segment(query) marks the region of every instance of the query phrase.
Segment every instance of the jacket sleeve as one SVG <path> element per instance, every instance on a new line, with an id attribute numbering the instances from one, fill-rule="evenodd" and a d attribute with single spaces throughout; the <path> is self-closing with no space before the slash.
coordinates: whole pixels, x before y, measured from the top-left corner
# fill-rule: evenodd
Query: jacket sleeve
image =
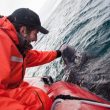
<path id="1" fill-rule="evenodd" d="M 31 67 L 40 65 L 48 63 L 52 61 L 57 58 L 57 51 L 41 51 L 33 50 L 29 50 L 26 56 L 26 67 Z"/>
<path id="2" fill-rule="evenodd" d="M 11 54 L 10 56 L 11 50 L 11 46 L 7 40 L 5 40 L 4 36 L 0 36 L 0 84 L 7 85 L 7 81 L 5 81 L 9 79 L 7 78 L 11 78 L 9 76 L 11 71 L 10 62 L 11 59 L 10 58 Z"/>

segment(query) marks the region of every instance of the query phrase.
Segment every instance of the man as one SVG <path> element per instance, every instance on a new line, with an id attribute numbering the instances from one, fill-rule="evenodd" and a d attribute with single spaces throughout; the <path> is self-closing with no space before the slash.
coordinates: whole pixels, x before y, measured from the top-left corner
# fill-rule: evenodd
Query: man
<path id="1" fill-rule="evenodd" d="M 47 30 L 41 26 L 41 23 L 39 17 L 36 13 L 31 10 L 27 8 L 22 8 L 15 10 L 10 16 L 6 17 L 0 17 L 0 110 L 49 110 L 51 105 L 51 101 L 47 95 L 41 90 L 39 88 L 31 87 L 27 84 L 29 83 L 24 83 L 23 80 L 26 68 L 41 65 L 47 63 L 48 63 L 61 56 L 61 52 L 59 50 L 55 51 L 42 51 L 32 50 L 31 51 L 32 47 L 30 43 L 33 41 L 37 41 L 37 36 L 38 32 L 40 32 L 44 34 L 48 34 L 48 30 Z"/>

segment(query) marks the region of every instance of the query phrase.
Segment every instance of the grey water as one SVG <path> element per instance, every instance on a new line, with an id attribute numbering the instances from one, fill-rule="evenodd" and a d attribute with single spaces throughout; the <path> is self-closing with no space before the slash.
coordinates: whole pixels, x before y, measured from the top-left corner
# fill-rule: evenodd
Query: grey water
<path id="1" fill-rule="evenodd" d="M 61 2 L 54 11 L 49 17 L 44 24 L 44 26 L 51 32 L 47 35 L 45 35 L 39 34 L 38 41 L 34 44 L 34 48 L 38 50 L 59 50 L 62 45 L 66 44 L 70 46 L 80 53 L 82 53 L 86 52 L 88 56 L 91 56 L 91 58 L 87 60 L 87 61 L 83 63 L 80 69 L 76 68 L 75 69 L 73 65 L 70 65 L 71 69 L 66 67 L 62 58 L 59 58 L 52 62 L 51 63 L 29 69 L 26 76 L 30 77 L 47 75 L 52 76 L 52 77 L 55 81 L 62 80 L 66 79 L 66 74 L 68 74 L 74 77 L 69 77 L 69 82 L 72 82 L 91 91 L 96 94 L 110 101 L 110 0 L 62 0 Z"/>

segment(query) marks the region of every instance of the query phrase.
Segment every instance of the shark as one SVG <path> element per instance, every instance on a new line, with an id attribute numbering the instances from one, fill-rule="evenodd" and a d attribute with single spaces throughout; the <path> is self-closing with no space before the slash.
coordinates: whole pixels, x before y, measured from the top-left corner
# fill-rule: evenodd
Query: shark
<path id="1" fill-rule="evenodd" d="M 64 67 L 64 74 L 62 78 L 63 81 L 65 81 L 76 84 L 79 86 L 84 88 L 98 95 L 99 95 L 109 101 L 110 101 L 110 95 L 109 93 L 110 89 L 109 72 L 110 68 L 109 67 L 110 63 L 109 58 L 109 54 L 103 58 L 98 57 L 89 55 L 87 52 L 81 52 L 70 46 L 66 46 L 64 50 L 62 52 L 62 58 L 65 66 Z M 104 63 L 105 62 L 107 63 Z"/>
<path id="2" fill-rule="evenodd" d="M 65 72 L 64 75 L 63 80 L 68 81 L 66 82 L 71 82 L 76 83 L 78 79 L 77 80 L 77 76 L 76 78 L 78 72 L 82 69 L 84 65 L 88 60 L 90 56 L 88 56 L 86 52 L 82 52 L 82 53 L 78 51 L 76 51 L 76 49 L 70 46 L 66 46 L 64 50 L 62 52 L 62 57 L 65 65 L 64 72 Z"/>

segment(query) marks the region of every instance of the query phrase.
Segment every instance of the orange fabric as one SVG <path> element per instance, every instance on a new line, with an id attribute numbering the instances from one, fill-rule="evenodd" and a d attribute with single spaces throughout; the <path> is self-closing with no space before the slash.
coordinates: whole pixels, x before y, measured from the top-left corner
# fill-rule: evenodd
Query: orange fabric
<path id="1" fill-rule="evenodd" d="M 0 20 L 0 58 L 1 56 L 0 61 L 0 84 L 1 84 L 5 87 L 6 87 L 12 84 L 13 83 L 17 83 L 22 78 L 21 75 L 18 75 L 21 73 L 22 69 L 19 68 L 22 66 L 22 63 L 17 64 L 17 62 L 11 62 L 11 57 L 12 55 L 16 56 L 15 55 L 20 57 L 21 59 L 22 57 L 22 56 L 19 52 L 15 45 L 16 44 L 20 43 L 18 41 L 16 32 L 12 24 L 5 18 L 1 19 Z M 1 29 L 5 29 L 8 33 L 10 30 L 10 35 L 11 35 L 10 37 Z M 11 39 L 13 35 L 13 41 L 9 38 L 11 37 Z M 16 36 L 16 41 L 15 39 Z M 14 43 L 12 42 L 14 41 Z M 20 71 L 17 71 L 18 70 Z"/>
<path id="2" fill-rule="evenodd" d="M 41 89 L 34 87 L 30 86 L 27 84 L 23 84 L 19 87 L 14 89 L 9 89 L 5 90 L 1 89 L 0 92 L 0 110 L 50 110 L 51 105 L 52 101 L 51 100 Z"/>
<path id="3" fill-rule="evenodd" d="M 57 57 L 57 52 L 55 51 L 36 51 L 30 50 L 27 52 L 26 61 L 26 67 L 31 67 L 40 65 L 51 62 L 52 61 Z"/>
<path id="4" fill-rule="evenodd" d="M 55 59 L 57 55 L 57 52 L 55 51 L 51 51 L 49 52 L 45 51 L 45 52 L 33 50 L 29 50 L 27 53 L 26 57 L 24 59 L 23 57 L 17 48 L 16 45 L 20 44 L 19 43 L 17 36 L 17 33 L 14 27 L 8 20 L 6 17 L 2 17 L 4 18 L 0 18 L 0 90 L 1 88 L 0 93 L 3 91 L 3 94 L 0 94 L 0 106 L 0 110 L 2 110 L 2 103 L 4 103 L 7 108 L 3 109 L 4 110 L 12 110 L 12 108 L 14 105 L 15 103 L 15 107 L 14 110 L 24 110 L 26 107 L 27 106 L 28 108 L 28 102 L 26 106 L 25 107 L 24 105 L 25 101 L 22 105 L 20 101 L 19 103 L 20 98 L 15 100 L 16 95 L 10 98 L 9 94 L 7 91 L 7 89 L 11 89 L 10 92 L 11 93 L 17 94 L 19 89 L 19 85 L 22 83 L 26 67 L 38 66 L 39 65 L 47 63 Z M 26 88 L 22 88 L 22 89 L 21 93 L 23 91 L 27 92 Z M 26 95 L 25 100 L 28 95 L 31 99 L 31 96 L 28 94 L 32 93 L 30 92 Z M 30 91 L 34 89 L 35 92 L 36 88 L 30 88 L 30 89 L 29 89 Z M 41 95 L 42 99 L 43 99 L 43 94 Z M 35 100 L 35 96 L 32 95 L 34 98 Z M 37 98 L 35 102 L 37 103 Z M 29 99 L 27 97 L 27 100 L 26 101 Z M 33 109 L 32 109 L 30 110 L 35 110 Z M 13 106 L 10 105 L 12 104 Z M 9 109 L 8 107 L 9 105 Z M 16 108 L 18 107 L 18 109 Z M 38 110 L 40 110 L 39 108 Z M 3 31 L 4 30 L 6 31 Z M 45 97 L 44 98 L 45 100 Z"/>

